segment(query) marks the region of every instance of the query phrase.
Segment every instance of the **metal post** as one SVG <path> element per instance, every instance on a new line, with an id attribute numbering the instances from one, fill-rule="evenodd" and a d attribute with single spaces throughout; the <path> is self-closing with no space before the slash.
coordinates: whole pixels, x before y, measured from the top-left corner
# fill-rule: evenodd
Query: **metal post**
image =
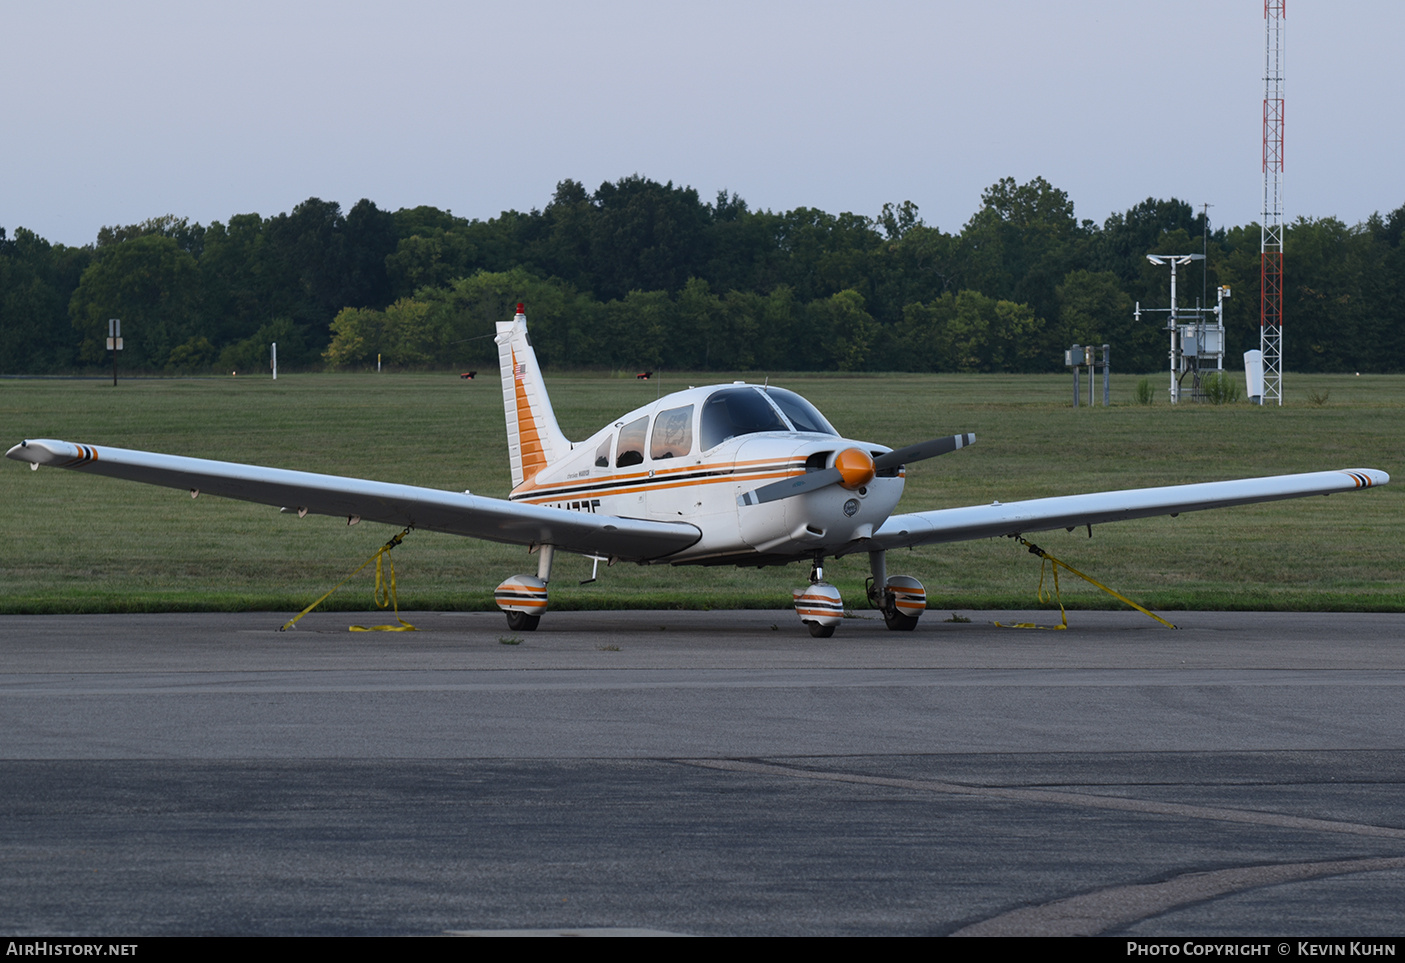
<path id="1" fill-rule="evenodd" d="M 1171 379 L 1170 392 L 1172 405 L 1179 402 L 1179 382 L 1177 378 L 1176 365 L 1178 329 L 1177 324 L 1177 261 L 1173 259 L 1170 262 L 1171 269 L 1169 322 L 1171 350 Z"/>
<path id="2" fill-rule="evenodd" d="M 1110 406 L 1110 391 L 1109 384 L 1110 362 L 1110 344 L 1102 344 L 1102 351 L 1103 356 L 1102 363 L 1102 373 L 1103 405 L 1106 407 Z"/>
<path id="3" fill-rule="evenodd" d="M 1080 406 L 1080 366 L 1076 364 L 1072 366 L 1073 378 L 1073 407 L 1076 408 Z"/>

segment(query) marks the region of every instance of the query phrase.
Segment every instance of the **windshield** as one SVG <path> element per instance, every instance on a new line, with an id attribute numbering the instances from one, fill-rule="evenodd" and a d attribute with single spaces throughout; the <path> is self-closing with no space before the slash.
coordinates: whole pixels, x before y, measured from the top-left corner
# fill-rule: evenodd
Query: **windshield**
<path id="1" fill-rule="evenodd" d="M 748 386 L 722 389 L 712 393 L 702 407 L 700 423 L 700 443 L 702 450 L 708 450 L 735 436 L 762 431 L 787 431 L 791 429 L 757 388 Z"/>
<path id="2" fill-rule="evenodd" d="M 786 389 L 772 387 L 764 392 L 782 411 L 798 431 L 811 432 L 838 436 L 838 433 L 815 407 L 800 395 Z"/>

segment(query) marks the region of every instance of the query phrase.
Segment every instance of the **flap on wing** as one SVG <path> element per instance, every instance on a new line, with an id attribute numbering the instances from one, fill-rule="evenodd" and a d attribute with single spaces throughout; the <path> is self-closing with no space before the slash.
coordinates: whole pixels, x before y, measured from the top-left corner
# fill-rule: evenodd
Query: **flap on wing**
<path id="1" fill-rule="evenodd" d="M 1358 490 L 1388 484 L 1389 474 L 1375 469 L 1350 469 L 1163 487 L 1094 493 L 896 515 L 889 518 L 864 547 L 886 549 L 994 537 L 1277 500 Z"/>
<path id="2" fill-rule="evenodd" d="M 659 559 L 694 544 L 702 533 L 693 525 L 682 522 L 662 522 L 564 510 L 413 486 L 101 446 L 80 445 L 56 440 L 28 440 L 10 449 L 6 456 L 35 465 L 47 465 L 332 516 L 352 517 L 404 527 L 450 533 L 515 544 L 553 544 L 563 551 L 638 560 Z"/>

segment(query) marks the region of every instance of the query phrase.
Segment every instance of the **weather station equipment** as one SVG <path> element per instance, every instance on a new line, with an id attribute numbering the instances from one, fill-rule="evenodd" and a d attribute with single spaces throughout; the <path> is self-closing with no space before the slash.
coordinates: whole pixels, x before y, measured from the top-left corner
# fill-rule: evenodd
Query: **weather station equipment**
<path id="1" fill-rule="evenodd" d="M 1104 407 L 1110 406 L 1110 389 L 1109 385 L 1110 365 L 1110 345 L 1104 343 L 1101 347 L 1101 363 L 1097 359 L 1097 348 L 1092 345 L 1082 346 L 1076 343 L 1065 351 L 1065 365 L 1071 368 L 1073 373 L 1073 407 L 1077 408 L 1080 404 L 1080 366 L 1086 365 L 1088 369 L 1088 406 L 1094 406 L 1094 373 L 1097 368 L 1101 366 L 1102 378 L 1102 403 Z"/>
<path id="2" fill-rule="evenodd" d="M 1204 377 L 1222 372 L 1225 348 L 1224 301 L 1232 295 L 1229 286 L 1220 286 L 1217 290 L 1217 302 L 1213 308 L 1204 307 L 1199 298 L 1194 308 L 1179 308 L 1177 290 L 1178 268 L 1206 258 L 1204 254 L 1165 255 L 1147 254 L 1148 261 L 1157 265 L 1170 265 L 1170 308 L 1142 308 L 1138 301 L 1133 315 L 1139 322 L 1143 313 L 1166 313 L 1170 350 L 1170 399 L 1173 404 L 1180 402 L 1186 376 L 1190 377 L 1190 398 L 1194 401 L 1204 400 Z"/>

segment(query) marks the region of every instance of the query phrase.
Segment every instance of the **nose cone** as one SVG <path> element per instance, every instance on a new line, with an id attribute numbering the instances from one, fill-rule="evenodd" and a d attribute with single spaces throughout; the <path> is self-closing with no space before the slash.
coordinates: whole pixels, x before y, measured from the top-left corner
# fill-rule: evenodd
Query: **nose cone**
<path id="1" fill-rule="evenodd" d="M 856 490 L 870 483 L 875 476 L 874 460 L 868 452 L 857 448 L 848 448 L 838 453 L 832 466 L 841 474 L 840 486 L 847 490 Z"/>

